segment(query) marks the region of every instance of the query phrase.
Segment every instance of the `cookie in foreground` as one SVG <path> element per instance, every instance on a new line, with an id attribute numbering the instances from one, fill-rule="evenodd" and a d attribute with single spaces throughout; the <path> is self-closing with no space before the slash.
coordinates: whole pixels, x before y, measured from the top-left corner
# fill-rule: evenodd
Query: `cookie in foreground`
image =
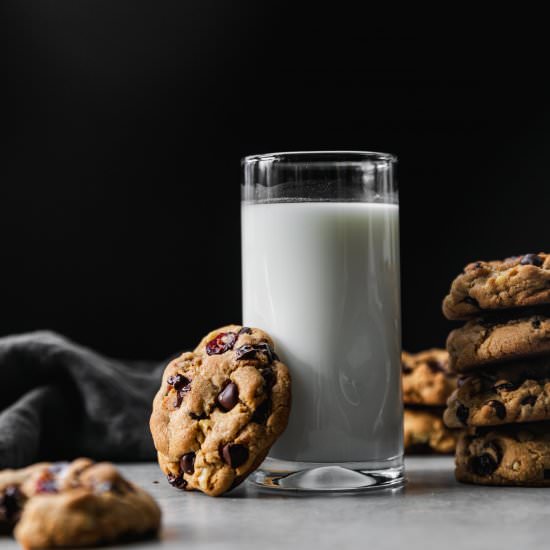
<path id="1" fill-rule="evenodd" d="M 405 352 L 402 353 L 402 374 L 403 402 L 407 405 L 438 406 L 445 406 L 447 399 L 456 387 L 456 376 L 450 371 L 448 354 L 445 350 L 436 348 L 413 354 Z"/>
<path id="2" fill-rule="evenodd" d="M 479 261 L 467 265 L 462 273 L 453 281 L 450 292 L 443 301 L 443 313 L 449 320 L 460 320 L 480 316 L 487 312 L 513 308 L 518 308 L 550 304 L 550 255 L 546 253 L 539 253 L 513 257 L 500 261 Z"/>
<path id="3" fill-rule="evenodd" d="M 482 428 L 472 429 L 460 435 L 455 458 L 455 473 L 457 481 L 483 485 L 498 485 L 546 487 L 550 486 L 550 422 L 538 422 L 536 423 L 507 425 L 496 428 Z"/>
<path id="4" fill-rule="evenodd" d="M 276 355 L 272 339 L 261 329 L 230 325 L 211 332 L 205 337 L 193 352 L 187 352 L 169 363 L 165 370 L 159 390 L 154 400 L 150 426 L 160 466 L 172 485 L 183 490 L 199 490 L 211 496 L 218 496 L 235 487 L 260 465 L 270 448 L 286 427 L 290 411 L 291 385 L 289 371 Z"/>
<path id="5" fill-rule="evenodd" d="M 457 428 L 468 426 L 490 426 L 513 423 L 523 423 L 550 419 L 550 355 L 529 360 L 517 361 L 477 371 L 472 371 L 469 375 L 459 379 L 459 387 L 450 397 L 444 415 L 444 420 L 447 426 Z"/>
<path id="6" fill-rule="evenodd" d="M 142 489 L 123 478 L 111 463 L 95 463 L 88 459 L 81 458 L 69 463 L 40 464 L 20 470 L 7 470 L 0 473 L 0 499 L 3 503 L 3 519 L 15 526 L 14 535 L 18 542 L 26 549 L 93 546 L 120 541 L 144 538 L 156 535 L 160 526 L 161 512 L 153 498 Z"/>
<path id="7" fill-rule="evenodd" d="M 421 454 L 432 453 L 449 454 L 455 451 L 457 437 L 457 431 L 447 428 L 444 424 L 441 417 L 441 413 L 439 409 L 430 410 L 428 409 L 404 409 L 404 446 L 406 454 Z"/>

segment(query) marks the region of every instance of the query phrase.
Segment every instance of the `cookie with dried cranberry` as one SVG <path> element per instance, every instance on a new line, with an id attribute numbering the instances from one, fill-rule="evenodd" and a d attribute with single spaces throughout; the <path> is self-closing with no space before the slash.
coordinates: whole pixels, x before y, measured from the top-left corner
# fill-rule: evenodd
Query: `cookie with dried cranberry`
<path id="1" fill-rule="evenodd" d="M 454 452 L 457 438 L 457 431 L 447 428 L 442 421 L 440 409 L 404 409 L 404 446 L 406 454 L 418 454 L 433 453 L 448 454 Z"/>
<path id="2" fill-rule="evenodd" d="M 15 525 L 14 535 L 23 548 L 44 548 L 92 546 L 128 538 L 142 538 L 156 534 L 160 526 L 160 509 L 152 497 L 140 488 L 124 479 L 111 463 L 98 463 L 82 458 L 69 463 L 38 464 L 21 470 L 8 470 L 0 473 L 0 489 L 3 499 L 3 511 L 9 511 L 9 521 Z"/>
<path id="3" fill-rule="evenodd" d="M 458 441 L 455 460 L 455 473 L 457 481 L 483 485 L 540 486 L 550 486 L 550 422 L 538 422 L 536 423 L 507 425 L 496 428 L 478 428 L 463 432 Z"/>
<path id="4" fill-rule="evenodd" d="M 550 419 L 550 355 L 527 361 L 520 361 L 476 371 L 459 379 L 459 388 L 450 396 L 444 415 L 444 420 L 447 426 L 455 428 L 467 426 L 491 426 L 510 423 L 522 423 Z"/>
<path id="5" fill-rule="evenodd" d="M 15 470 L 9 469 L 0 471 L 0 533 L 5 533 L 10 532 L 20 517 L 24 504 L 28 497 L 22 493 L 20 488 L 23 483 L 32 476 L 35 471 L 40 471 L 50 466 L 48 463 L 40 463 L 24 468 Z"/>
<path id="6" fill-rule="evenodd" d="M 486 312 L 497 311 L 505 309 L 544 305 L 550 304 L 550 255 L 546 253 L 538 253 L 514 257 L 499 261 L 480 261 L 467 265 L 462 273 L 453 281 L 449 295 L 443 301 L 443 313 L 449 319 L 454 320 L 467 319 L 482 315 Z"/>
<path id="7" fill-rule="evenodd" d="M 546 354 L 550 354 L 550 310 L 545 309 L 525 312 L 518 317 L 516 312 L 506 315 L 500 315 L 472 320 L 450 333 L 447 342 L 447 348 L 449 352 L 451 368 L 459 372 L 465 372 L 483 366 L 508 361 Z"/>
<path id="8" fill-rule="evenodd" d="M 185 353 L 169 363 L 165 370 L 160 388 L 154 400 L 150 426 L 160 466 L 173 486 L 186 490 L 199 490 L 211 496 L 220 495 L 239 484 L 260 465 L 275 441 L 287 426 L 290 407 L 290 378 L 288 370 L 275 353 L 273 340 L 261 329 L 230 325 L 212 332 L 205 337 L 194 351 Z"/>
<path id="9" fill-rule="evenodd" d="M 401 360 L 402 364 L 402 378 L 403 400 L 406 405 L 439 406 L 445 406 L 447 399 L 456 387 L 456 375 L 450 371 L 448 353 L 444 350 L 435 348 L 414 354 L 403 352 Z"/>

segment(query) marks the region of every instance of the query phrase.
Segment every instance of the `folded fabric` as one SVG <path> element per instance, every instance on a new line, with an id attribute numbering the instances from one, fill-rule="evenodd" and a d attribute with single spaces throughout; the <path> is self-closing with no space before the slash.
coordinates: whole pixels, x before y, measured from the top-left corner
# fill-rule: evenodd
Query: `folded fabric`
<path id="1" fill-rule="evenodd" d="M 27 334 L 0 338 L 0 468 L 20 467 L 39 460 L 58 460 L 87 456 L 97 460 L 132 461 L 150 460 L 156 458 L 148 426 L 152 400 L 158 388 L 164 364 L 148 362 L 124 362 L 106 358 L 55 333 L 41 331 Z"/>

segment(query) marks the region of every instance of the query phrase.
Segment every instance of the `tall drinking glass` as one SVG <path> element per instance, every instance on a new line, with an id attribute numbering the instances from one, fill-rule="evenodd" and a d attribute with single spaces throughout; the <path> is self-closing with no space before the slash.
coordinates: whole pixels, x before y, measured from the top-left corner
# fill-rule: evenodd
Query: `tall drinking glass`
<path id="1" fill-rule="evenodd" d="M 321 491 L 340 490 L 360 490 L 399 485 L 403 479 L 402 407 L 400 373 L 400 286 L 398 193 L 393 177 L 395 157 L 382 153 L 350 151 L 276 153 L 246 157 L 243 161 L 242 214 L 243 324 L 263 328 L 273 337 L 279 354 L 291 371 L 293 396 L 289 426 L 253 478 L 256 483 L 274 488 Z"/>

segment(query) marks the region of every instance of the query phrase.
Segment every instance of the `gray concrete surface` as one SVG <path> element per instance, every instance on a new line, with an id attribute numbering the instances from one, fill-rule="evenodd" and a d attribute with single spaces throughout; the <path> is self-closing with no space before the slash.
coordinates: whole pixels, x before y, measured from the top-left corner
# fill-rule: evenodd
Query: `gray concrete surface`
<path id="1" fill-rule="evenodd" d="M 478 550 L 546 549 L 550 543 L 550 489 L 539 489 L 478 487 L 459 484 L 454 481 L 452 457 L 414 457 L 406 461 L 408 482 L 404 489 L 367 494 L 331 496 L 298 496 L 260 491 L 249 485 L 237 489 L 226 497 L 212 498 L 196 493 L 183 493 L 169 487 L 155 464 L 120 465 L 124 474 L 151 492 L 159 501 L 164 512 L 163 530 L 160 540 L 126 545 L 127 550 L 163 549 L 240 549 L 320 549 L 343 550 L 349 548 L 376 550 L 396 549 L 417 550 L 450 550 L 457 549 Z M 2 550 L 17 548 L 16 542 L 4 537 L 0 543 Z"/>

